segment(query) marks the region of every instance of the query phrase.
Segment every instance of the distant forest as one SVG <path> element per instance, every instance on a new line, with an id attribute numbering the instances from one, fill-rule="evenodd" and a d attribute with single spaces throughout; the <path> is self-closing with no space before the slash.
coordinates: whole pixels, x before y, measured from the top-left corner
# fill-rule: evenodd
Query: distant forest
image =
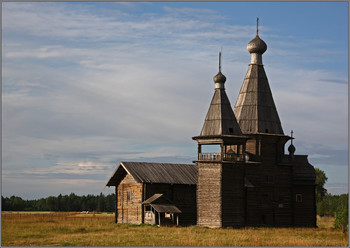
<path id="1" fill-rule="evenodd" d="M 102 194 L 96 196 L 92 195 L 82 196 L 78 196 L 73 193 L 69 195 L 60 195 L 56 197 L 52 196 L 35 200 L 23 200 L 22 198 L 14 196 L 2 198 L 2 210 L 5 211 L 74 211 L 106 212 L 115 212 L 115 194 L 111 194 L 106 196 Z M 348 194 L 337 195 L 325 194 L 317 200 L 317 213 L 322 216 L 327 215 L 335 216 L 335 213 L 348 208 Z"/>
<path id="2" fill-rule="evenodd" d="M 115 212 L 115 194 L 110 194 L 106 196 L 101 193 L 97 196 L 89 194 L 86 196 L 79 196 L 72 193 L 71 194 L 62 196 L 61 194 L 56 197 L 52 196 L 35 200 L 24 200 L 18 196 L 4 197 L 2 195 L 2 211 L 50 211 L 75 212 L 79 211 L 102 212 Z M 324 187 L 325 184 L 328 179 L 324 171 L 316 168 L 316 198 L 317 214 L 322 216 L 327 215 L 335 216 L 339 217 L 347 223 L 348 217 L 348 194 L 336 195 L 329 194 Z"/>
<path id="3" fill-rule="evenodd" d="M 90 194 L 86 196 L 78 196 L 73 193 L 69 195 L 62 196 L 61 194 L 56 197 L 50 196 L 46 198 L 42 198 L 37 200 L 24 200 L 21 198 L 16 196 L 6 197 L 2 197 L 2 211 L 53 211 L 76 212 L 80 211 L 101 212 L 115 212 L 115 194 L 111 194 L 106 196 L 100 192 L 100 195 L 95 196 Z"/>

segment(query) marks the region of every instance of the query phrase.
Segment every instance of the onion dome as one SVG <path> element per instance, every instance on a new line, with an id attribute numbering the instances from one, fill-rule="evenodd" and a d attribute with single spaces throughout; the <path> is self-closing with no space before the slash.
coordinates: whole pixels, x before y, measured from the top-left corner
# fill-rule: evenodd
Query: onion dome
<path id="1" fill-rule="evenodd" d="M 221 84 L 225 83 L 226 79 L 226 78 L 221 72 L 220 70 L 214 77 L 214 79 L 213 77 L 214 83 L 223 83 Z"/>
<path id="2" fill-rule="evenodd" d="M 219 52 L 219 72 L 215 75 L 213 79 L 215 84 L 215 89 L 224 89 L 224 84 L 226 80 L 226 78 L 221 72 L 221 52 Z"/>
<path id="3" fill-rule="evenodd" d="M 288 150 L 290 155 L 294 155 L 294 154 L 296 150 L 295 146 L 293 144 L 289 144 L 291 145 L 288 147 Z"/>
<path id="4" fill-rule="evenodd" d="M 291 132 L 291 143 L 289 147 L 288 146 L 289 155 L 290 157 L 294 157 L 294 154 L 296 150 L 295 146 L 293 144 L 293 138 L 294 140 L 293 136 L 293 132 L 294 133 L 292 129 Z"/>
<path id="5" fill-rule="evenodd" d="M 248 43 L 247 48 L 248 52 L 252 54 L 253 53 L 263 54 L 267 49 L 267 46 L 265 42 L 257 35 L 256 36 L 256 37 Z"/>

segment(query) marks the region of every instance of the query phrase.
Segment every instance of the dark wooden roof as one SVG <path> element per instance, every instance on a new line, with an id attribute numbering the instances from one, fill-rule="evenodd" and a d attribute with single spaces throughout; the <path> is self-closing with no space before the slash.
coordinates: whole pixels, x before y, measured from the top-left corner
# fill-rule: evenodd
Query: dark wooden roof
<path id="1" fill-rule="evenodd" d="M 200 136 L 226 135 L 242 135 L 242 133 L 232 109 L 231 105 L 227 96 L 225 89 L 216 88 L 209 109 L 207 113 L 203 127 L 201 131 Z"/>
<path id="2" fill-rule="evenodd" d="M 123 178 L 127 173 L 131 175 L 135 180 L 136 182 L 143 183 L 159 183 L 176 184 L 180 184 L 195 185 L 197 178 L 197 168 L 196 164 L 183 164 L 161 163 L 135 162 L 121 162 L 116 169 L 112 176 L 107 183 L 106 186 L 114 186 L 118 185 Z"/>
<path id="3" fill-rule="evenodd" d="M 181 210 L 180 210 L 169 200 L 161 194 L 155 194 L 149 198 L 142 203 L 143 204 L 150 205 L 159 213 L 181 213 Z"/>
<path id="4" fill-rule="evenodd" d="M 309 162 L 307 158 L 307 155 L 296 155 L 292 158 L 288 155 L 284 155 L 282 158 L 282 164 L 292 165 L 293 167 L 293 182 L 294 184 L 305 185 L 314 185 L 315 183 L 316 177 L 316 173 L 314 168 Z"/>
<path id="5" fill-rule="evenodd" d="M 163 196 L 163 194 L 159 193 L 157 193 L 155 194 L 149 198 L 142 202 L 142 204 L 149 204 L 155 201 Z"/>
<path id="6" fill-rule="evenodd" d="M 260 133 L 283 134 L 283 130 L 281 124 L 275 104 L 272 95 L 266 74 L 263 65 L 250 64 L 242 86 L 234 108 L 234 112 L 242 132 L 245 133 Z"/>

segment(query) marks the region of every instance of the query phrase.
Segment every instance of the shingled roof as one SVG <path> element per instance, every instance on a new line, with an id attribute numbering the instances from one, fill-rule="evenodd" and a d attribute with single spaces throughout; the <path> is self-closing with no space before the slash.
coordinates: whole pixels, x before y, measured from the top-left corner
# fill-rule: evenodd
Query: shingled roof
<path id="1" fill-rule="evenodd" d="M 116 169 L 112 176 L 107 183 L 106 186 L 117 186 L 124 177 L 126 173 L 130 174 L 134 179 L 136 181 L 140 183 L 159 183 L 176 184 L 180 184 L 195 185 L 197 178 L 197 166 L 194 164 L 183 164 L 161 163 L 135 162 L 121 162 Z"/>
<path id="2" fill-rule="evenodd" d="M 215 89 L 215 91 L 208 111 L 205 120 L 200 136 L 228 135 L 242 135 L 242 133 L 232 109 L 231 105 L 227 96 L 225 89 Z"/>
<path id="3" fill-rule="evenodd" d="M 283 134 L 283 130 L 281 124 L 266 75 L 263 65 L 259 64 L 250 64 L 242 86 L 234 108 L 234 112 L 240 127 L 243 133 L 260 133 Z"/>

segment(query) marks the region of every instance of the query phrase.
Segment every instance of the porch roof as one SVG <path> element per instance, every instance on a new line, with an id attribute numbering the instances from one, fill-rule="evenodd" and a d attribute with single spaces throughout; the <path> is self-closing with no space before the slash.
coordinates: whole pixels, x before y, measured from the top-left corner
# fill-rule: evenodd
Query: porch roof
<path id="1" fill-rule="evenodd" d="M 154 195 L 144 201 L 142 204 L 151 206 L 159 213 L 182 213 L 175 205 L 162 194 L 154 194 Z"/>

